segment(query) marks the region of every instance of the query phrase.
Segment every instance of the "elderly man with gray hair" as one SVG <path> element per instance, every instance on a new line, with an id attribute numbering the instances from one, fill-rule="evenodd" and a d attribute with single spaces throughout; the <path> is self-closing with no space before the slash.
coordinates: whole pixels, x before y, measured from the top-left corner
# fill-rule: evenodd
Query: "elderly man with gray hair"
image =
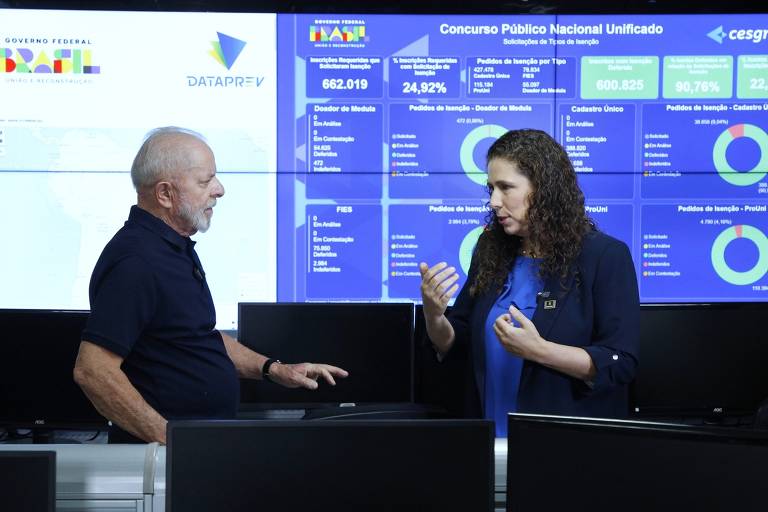
<path id="1" fill-rule="evenodd" d="M 166 442 L 166 422 L 171 419 L 230 419 L 235 417 L 239 401 L 239 377 L 270 380 L 287 387 L 318 388 L 317 379 L 322 378 L 333 386 L 335 377 L 345 377 L 347 372 L 334 366 L 310 363 L 284 364 L 248 349 L 233 338 L 215 329 L 215 310 L 203 268 L 189 236 L 208 230 L 216 203 L 225 193 L 217 175 L 214 155 L 203 137 L 194 131 L 173 127 L 157 128 L 149 133 L 134 160 L 130 175 L 137 193 L 137 204 L 132 207 L 127 221 L 103 250 L 91 277 L 89 292 L 91 311 L 74 368 L 74 378 L 101 414 L 111 421 L 110 442 Z"/>

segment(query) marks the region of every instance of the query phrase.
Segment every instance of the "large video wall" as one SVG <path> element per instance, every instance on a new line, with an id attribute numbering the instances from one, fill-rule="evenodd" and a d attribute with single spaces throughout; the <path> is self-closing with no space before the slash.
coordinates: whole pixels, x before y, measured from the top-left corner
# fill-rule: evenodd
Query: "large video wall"
<path id="1" fill-rule="evenodd" d="M 226 193 L 216 208 L 210 232 L 195 236 L 216 302 L 220 327 L 235 328 L 237 301 L 418 301 L 418 262 L 448 261 L 466 273 L 472 249 L 488 215 L 483 156 L 493 139 L 509 129 L 531 127 L 549 131 L 565 146 L 577 170 L 589 212 L 601 229 L 626 242 L 633 252 L 643 302 L 767 301 L 768 287 L 768 15 L 673 15 L 643 16 L 247 14 L 7 11 L 1 37 L 0 183 L 7 194 L 0 207 L 5 233 L 0 262 L 10 272 L 0 293 L 0 307 L 87 308 L 87 280 L 101 248 L 122 223 L 134 198 L 127 170 L 145 131 L 169 123 L 198 130 L 210 139 Z"/>
<path id="2" fill-rule="evenodd" d="M 473 245 L 486 219 L 484 154 L 493 139 L 509 129 L 531 127 L 549 131 L 565 146 L 579 175 L 589 213 L 603 230 L 629 244 L 636 264 L 643 302 L 755 301 L 768 299 L 768 50 L 768 16 L 332 16 L 300 15 L 278 17 L 278 69 L 281 80 L 278 169 L 294 174 L 293 186 L 280 187 L 280 247 L 294 265 L 280 265 L 279 296 L 300 300 L 347 299 L 418 299 L 419 262 L 449 261 L 466 273 Z"/>

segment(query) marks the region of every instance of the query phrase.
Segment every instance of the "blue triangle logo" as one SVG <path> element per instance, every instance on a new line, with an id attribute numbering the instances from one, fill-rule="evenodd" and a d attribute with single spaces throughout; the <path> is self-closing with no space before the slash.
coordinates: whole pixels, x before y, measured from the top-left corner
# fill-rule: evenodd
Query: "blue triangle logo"
<path id="1" fill-rule="evenodd" d="M 721 25 L 708 33 L 707 36 L 721 45 L 726 34 L 723 30 L 723 26 Z"/>
<path id="2" fill-rule="evenodd" d="M 227 69 L 231 69 L 240 54 L 245 46 L 246 42 L 219 32 L 217 32 L 221 52 L 221 56 Z"/>

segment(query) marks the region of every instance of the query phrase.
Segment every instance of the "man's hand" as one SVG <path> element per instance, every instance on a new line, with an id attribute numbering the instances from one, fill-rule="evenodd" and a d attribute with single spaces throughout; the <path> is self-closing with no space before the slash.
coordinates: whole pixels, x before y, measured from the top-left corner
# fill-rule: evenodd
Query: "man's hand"
<path id="1" fill-rule="evenodd" d="M 269 379 L 287 388 L 296 388 L 301 387 L 312 390 L 319 388 L 317 380 L 322 377 L 328 384 L 333 385 L 337 384 L 334 378 L 344 378 L 348 376 L 348 371 L 331 365 L 310 363 L 306 363 L 292 364 L 275 363 L 270 366 L 269 373 Z"/>

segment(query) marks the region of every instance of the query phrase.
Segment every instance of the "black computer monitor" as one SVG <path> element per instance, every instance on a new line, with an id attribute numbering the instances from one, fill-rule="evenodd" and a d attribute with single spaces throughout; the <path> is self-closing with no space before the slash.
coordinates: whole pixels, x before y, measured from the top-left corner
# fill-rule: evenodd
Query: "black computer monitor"
<path id="1" fill-rule="evenodd" d="M 337 385 L 332 387 L 322 382 L 317 390 L 287 389 L 271 382 L 243 380 L 241 384 L 241 403 L 271 407 L 309 407 L 320 404 L 354 403 L 358 404 L 411 402 L 413 397 L 413 303 L 239 303 L 238 336 L 240 342 L 262 354 L 291 363 L 306 361 L 328 363 L 345 369 L 350 373 L 346 379 L 337 379 Z"/>
<path id="2" fill-rule="evenodd" d="M 81 334 L 90 313 L 83 311 L 30 310 L 0 310 L 0 427 L 31 429 L 41 432 L 52 429 L 106 429 L 106 421 L 96 410 L 73 379 L 73 369 L 81 339 Z"/>
<path id="3" fill-rule="evenodd" d="M 443 512 L 491 511 L 493 504 L 493 424 L 485 420 L 403 420 L 314 422 L 308 421 L 265 421 L 186 421 L 169 423 L 166 456 L 166 512 L 208 512 L 215 509 L 233 512 L 258 510 L 269 511 L 412 511 L 439 510 Z"/>
<path id="4" fill-rule="evenodd" d="M 56 464 L 56 452 L 52 451 L 8 450 L 0 450 L 0 510 L 4 511 L 45 512 L 53 512 L 55 508 Z"/>
<path id="5" fill-rule="evenodd" d="M 768 360 L 768 330 L 765 326 L 765 319 L 768 315 L 768 303 L 720 303 L 716 304 L 645 304 L 641 306 L 640 348 L 638 373 L 633 388 L 632 413 L 642 417 L 707 416 L 722 417 L 753 414 L 762 400 L 768 398 L 768 372 L 765 367 Z"/>
<path id="6" fill-rule="evenodd" d="M 768 458 L 768 432 L 745 429 L 629 421 L 592 419 L 516 414 L 510 414 L 508 423 L 507 510 L 513 512 L 560 510 L 597 512 L 618 510 L 625 511 L 736 510 L 742 511 L 765 510 L 765 462 Z"/>

